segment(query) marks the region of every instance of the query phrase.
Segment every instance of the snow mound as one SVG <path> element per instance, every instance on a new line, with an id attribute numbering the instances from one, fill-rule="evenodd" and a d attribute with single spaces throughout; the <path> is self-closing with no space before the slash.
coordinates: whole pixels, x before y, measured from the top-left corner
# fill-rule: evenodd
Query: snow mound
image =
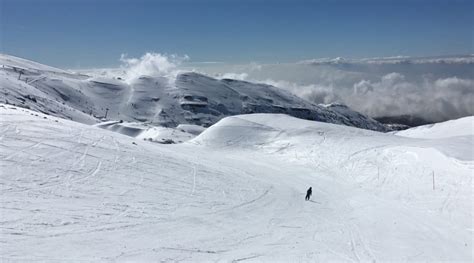
<path id="1" fill-rule="evenodd" d="M 382 140 L 388 136 L 387 134 L 368 130 L 321 122 L 309 121 L 296 118 L 283 114 L 250 114 L 227 117 L 207 129 L 192 141 L 192 143 L 212 147 L 228 147 L 270 149 L 280 152 L 292 149 L 293 151 L 307 149 L 313 147 L 316 142 L 331 140 L 336 140 L 346 137 L 368 137 L 377 138 L 381 136 Z M 338 149 L 345 148 L 342 144 Z"/>
<path id="2" fill-rule="evenodd" d="M 125 123 L 117 121 L 110 121 L 106 122 L 100 123 L 94 126 L 116 132 L 132 137 L 136 137 L 142 133 L 146 128 L 142 125 L 137 123 Z"/>
<path id="3" fill-rule="evenodd" d="M 344 161 L 347 156 L 358 154 L 359 151 L 364 152 L 366 148 L 375 149 L 389 147 L 404 147 L 429 148 L 449 158 L 453 158 L 462 161 L 474 161 L 474 135 L 467 135 L 433 141 L 429 141 L 399 136 L 393 134 L 378 132 L 341 125 L 303 120 L 282 114 L 253 114 L 228 117 L 210 127 L 190 142 L 191 143 L 208 147 L 223 149 L 237 149 L 258 150 L 265 153 L 283 155 L 288 160 L 307 162 L 316 158 L 324 158 L 328 162 L 334 165 Z M 324 155 L 329 155 L 333 157 L 326 159 Z"/>
<path id="4" fill-rule="evenodd" d="M 399 136 L 417 138 L 433 139 L 446 138 L 460 136 L 474 136 L 474 116 L 468 116 L 470 117 L 459 118 L 461 119 L 452 120 L 440 123 L 426 125 L 420 126 L 397 132 L 395 134 Z"/>
<path id="5" fill-rule="evenodd" d="M 158 127 L 152 126 L 142 123 L 134 123 L 119 121 L 108 121 L 94 125 L 97 127 L 139 139 L 155 142 L 169 144 L 176 143 L 180 143 L 188 141 L 192 139 L 197 135 L 201 133 L 205 129 L 201 127 L 193 125 L 181 125 L 175 128 L 162 127 Z"/>
<path id="6" fill-rule="evenodd" d="M 177 129 L 181 130 L 181 131 L 189 133 L 197 136 L 198 135 L 202 133 L 205 129 L 204 127 L 196 125 L 188 124 L 181 124 L 177 126 Z"/>

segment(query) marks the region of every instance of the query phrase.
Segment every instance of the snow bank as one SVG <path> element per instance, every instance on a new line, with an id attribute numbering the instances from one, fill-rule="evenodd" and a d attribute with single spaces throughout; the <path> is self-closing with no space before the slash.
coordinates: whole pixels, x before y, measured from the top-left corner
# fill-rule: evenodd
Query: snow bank
<path id="1" fill-rule="evenodd" d="M 108 121 L 94 125 L 97 127 L 139 139 L 144 140 L 161 143 L 171 144 L 172 143 L 180 143 L 188 141 L 192 139 L 202 131 L 205 129 L 199 126 L 190 125 L 178 126 L 177 128 L 157 127 L 151 126 L 145 123 L 133 123 L 117 121 Z"/>
<path id="2" fill-rule="evenodd" d="M 105 122 L 95 125 L 97 127 L 105 129 L 123 134 L 132 137 L 136 137 L 142 133 L 145 129 L 146 128 L 142 125 L 135 123 L 123 123 L 116 121 L 107 121 L 109 122 Z"/>
<path id="3" fill-rule="evenodd" d="M 474 136 L 474 116 L 471 116 L 462 118 L 434 124 L 420 126 L 397 132 L 395 134 L 399 136 L 417 138 L 433 139 L 454 137 L 459 136 Z"/>

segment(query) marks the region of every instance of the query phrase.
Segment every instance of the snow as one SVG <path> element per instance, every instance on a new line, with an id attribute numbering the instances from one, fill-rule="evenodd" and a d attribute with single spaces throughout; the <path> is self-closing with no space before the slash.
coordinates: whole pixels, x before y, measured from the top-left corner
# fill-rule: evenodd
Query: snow
<path id="1" fill-rule="evenodd" d="M 472 152 L 474 137 L 472 133 L 450 138 L 430 139 L 409 138 L 350 127 L 298 119 L 281 114 L 251 114 L 224 118 L 187 143 L 166 145 L 150 142 L 91 126 L 8 105 L 0 105 L 0 172 L 1 194 L 0 223 L 1 261 L 292 261 L 473 261 L 472 181 L 474 156 Z M 308 186 L 314 188 L 311 202 L 303 201 Z M 468 122 L 456 121 L 456 127 L 466 130 Z"/>
<path id="2" fill-rule="evenodd" d="M 187 124 L 181 124 L 177 126 L 177 129 L 181 130 L 181 131 L 189 133 L 194 135 L 198 135 L 202 133 L 202 132 L 206 129 L 202 127 L 197 125 Z"/>
<path id="3" fill-rule="evenodd" d="M 403 137 L 422 138 L 430 139 L 445 138 L 460 136 L 470 135 L 474 135 L 474 116 L 468 116 L 470 117 L 459 118 L 461 119 L 452 120 L 444 122 L 420 126 L 397 132 L 395 134 Z"/>
<path id="4" fill-rule="evenodd" d="M 32 61 L 29 60 L 0 53 L 0 65 L 9 67 L 15 67 L 21 69 L 29 70 L 46 71 L 61 73 L 67 73 L 66 71 L 56 68 L 48 66 Z"/>
<path id="5" fill-rule="evenodd" d="M 107 121 L 94 125 L 97 127 L 108 130 L 139 139 L 151 141 L 161 143 L 180 143 L 191 140 L 202 132 L 205 128 L 195 125 L 180 125 L 176 128 L 160 127 L 151 126 L 147 124 L 134 122 Z"/>
<path id="6" fill-rule="evenodd" d="M 161 76 L 141 76 L 125 81 L 123 73 L 119 71 L 104 75 L 75 73 L 53 68 L 39 63 L 3 54 L 0 54 L 0 103 L 15 105 L 83 123 L 90 124 L 101 122 L 104 118 L 111 121 L 141 122 L 155 126 L 176 127 L 182 123 L 207 127 L 228 116 L 249 113 L 282 113 L 301 118 L 340 124 L 381 131 L 387 131 L 386 127 L 380 123 L 350 110 L 348 114 L 310 103 L 284 90 L 268 85 L 228 79 L 217 79 L 191 72 L 181 73 L 174 79 Z"/>

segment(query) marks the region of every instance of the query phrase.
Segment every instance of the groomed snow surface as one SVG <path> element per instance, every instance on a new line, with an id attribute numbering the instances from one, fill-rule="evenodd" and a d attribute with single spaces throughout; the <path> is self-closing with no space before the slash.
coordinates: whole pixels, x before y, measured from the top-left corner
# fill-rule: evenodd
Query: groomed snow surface
<path id="1" fill-rule="evenodd" d="M 473 133 L 439 139 L 417 139 L 324 123 L 301 120 L 284 115 L 272 114 L 243 115 L 225 118 L 187 143 L 172 145 L 157 144 L 106 130 L 7 105 L 0 105 L 0 170 L 1 174 L 0 261 L 229 261 L 423 261 L 473 261 L 473 229 L 472 222 Z M 312 185 L 313 191 L 312 201 L 304 201 L 306 189 Z M 465 123 L 472 125 L 472 117 Z"/>

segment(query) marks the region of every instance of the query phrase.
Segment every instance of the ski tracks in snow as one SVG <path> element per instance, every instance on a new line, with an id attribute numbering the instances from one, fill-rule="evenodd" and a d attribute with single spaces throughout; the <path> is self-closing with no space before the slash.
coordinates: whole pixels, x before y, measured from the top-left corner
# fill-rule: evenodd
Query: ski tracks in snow
<path id="1" fill-rule="evenodd" d="M 458 252 L 465 257 L 470 245 L 461 231 L 473 231 L 456 228 L 456 218 L 444 220 L 436 211 L 426 212 L 403 202 L 400 198 L 404 193 L 400 190 L 393 196 L 378 191 L 384 184 L 374 184 L 370 180 L 356 181 L 346 175 L 352 172 L 367 177 L 390 172 L 381 178 L 387 187 L 394 183 L 406 184 L 412 174 L 402 174 L 396 169 L 403 165 L 404 159 L 395 159 L 378 148 L 367 148 L 363 143 L 324 155 L 334 141 L 330 134 L 318 133 L 314 141 L 306 140 L 300 159 L 286 161 L 281 158 L 292 158 L 294 149 L 285 141 L 277 154 L 263 154 L 257 151 L 214 149 L 194 146 L 172 145 L 167 146 L 138 141 L 86 126 L 54 127 L 46 133 L 40 133 L 48 123 L 41 119 L 30 124 L 8 125 L 0 141 L 2 149 L 8 145 L 10 158 L 5 166 L 12 175 L 2 178 L 2 194 L 9 203 L 2 204 L 5 218 L 1 221 L 4 259 L 15 260 L 23 253 L 29 253 L 32 259 L 50 260 L 63 257 L 65 252 L 74 252 L 78 260 L 185 261 L 309 261 L 369 261 L 388 260 L 404 253 L 404 259 L 423 259 L 449 258 L 451 251 Z M 454 201 L 465 196 L 461 191 L 458 195 L 449 184 L 451 193 L 443 195 L 438 208 L 447 213 L 463 204 Z M 304 202 L 304 190 L 313 185 L 314 202 Z M 365 162 L 362 157 L 383 156 L 371 163 Z M 422 254 L 421 248 L 427 248 L 434 252 L 434 256 Z M 390 221 L 393 215 L 398 215 L 396 226 Z M 428 222 L 422 222 L 426 215 L 434 215 Z M 11 168 L 10 161 L 15 161 L 15 168 Z M 17 190 L 30 192 L 19 195 Z M 390 233 L 385 237 L 376 236 L 385 233 Z M 347 166 L 337 165 L 346 162 Z"/>

